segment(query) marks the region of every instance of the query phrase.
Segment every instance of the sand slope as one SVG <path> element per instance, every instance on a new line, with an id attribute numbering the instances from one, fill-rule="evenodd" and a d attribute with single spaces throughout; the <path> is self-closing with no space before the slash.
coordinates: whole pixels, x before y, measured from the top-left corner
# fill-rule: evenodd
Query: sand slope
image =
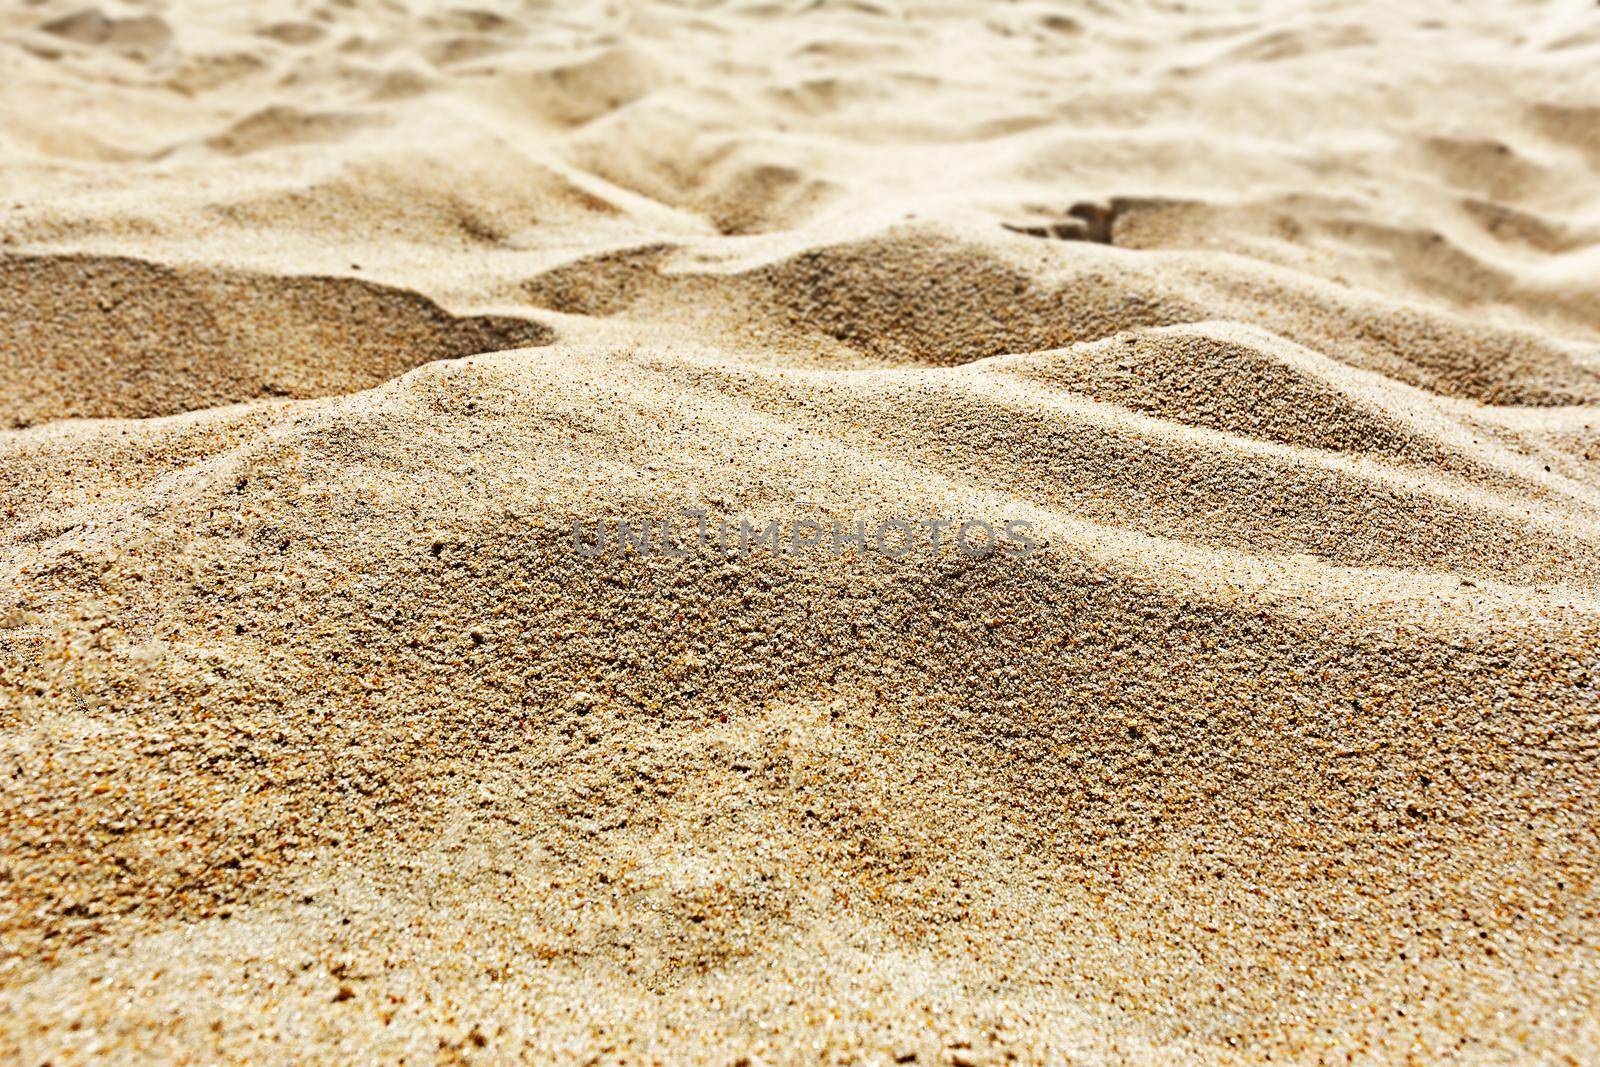
<path id="1" fill-rule="evenodd" d="M 22 1062 L 658 1062 L 1073 1063 L 1586 1062 L 1600 1032 L 1600 12 L 1591 5 L 1088 3 L 288 4 L 263 15 L 185 0 L 88 9 L 52 0 L 0 11 L 0 47 L 13 79 L 0 110 L 0 884 L 0 1058 Z M 943 516 L 1032 522 L 1039 552 L 970 557 L 957 550 L 582 555 L 572 522 L 674 516 L 683 508 L 757 525 Z"/>

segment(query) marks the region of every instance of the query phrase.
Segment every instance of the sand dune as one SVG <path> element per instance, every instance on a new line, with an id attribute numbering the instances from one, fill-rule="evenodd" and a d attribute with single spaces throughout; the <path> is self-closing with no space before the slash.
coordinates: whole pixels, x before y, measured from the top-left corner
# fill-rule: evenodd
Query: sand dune
<path id="1" fill-rule="evenodd" d="M 430 4 L 357 0 L 272 6 L 49 0 L 0 10 L 9 85 L 0 113 L 0 971 L 0 1058 L 22 1062 L 1128 1063 L 1587 1062 L 1600 1029 L 1600 13 L 1592 5 L 1168 3 L 1164 0 Z M 584 549 L 578 526 L 672 521 L 676 553 Z M 964 551 L 965 521 L 1026 523 L 1034 550 Z M 901 553 L 873 529 L 937 518 L 946 539 Z M 778 530 L 747 554 L 699 540 L 695 516 L 713 529 Z"/>

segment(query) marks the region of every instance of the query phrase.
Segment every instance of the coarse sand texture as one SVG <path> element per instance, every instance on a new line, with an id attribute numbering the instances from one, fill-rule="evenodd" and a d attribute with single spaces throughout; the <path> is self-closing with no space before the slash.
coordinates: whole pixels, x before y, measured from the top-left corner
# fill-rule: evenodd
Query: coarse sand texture
<path id="1" fill-rule="evenodd" d="M 0 8 L 0 1064 L 399 1063 L 1097 1065 L 1600 1064 L 1600 10 L 1591 0 L 610 0 L 282 0 L 14 0 Z"/>

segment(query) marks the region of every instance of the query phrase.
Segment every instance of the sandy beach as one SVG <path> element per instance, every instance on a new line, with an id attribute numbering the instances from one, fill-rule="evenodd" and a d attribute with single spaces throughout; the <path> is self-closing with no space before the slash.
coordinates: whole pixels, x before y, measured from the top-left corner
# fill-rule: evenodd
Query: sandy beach
<path id="1" fill-rule="evenodd" d="M 1600 10 L 1591 2 L 1026 0 L 288 1 L 18 0 L 0 11 L 0 1061 L 4 1063 L 1088 1064 L 1594 1064 L 1600 1040 Z"/>

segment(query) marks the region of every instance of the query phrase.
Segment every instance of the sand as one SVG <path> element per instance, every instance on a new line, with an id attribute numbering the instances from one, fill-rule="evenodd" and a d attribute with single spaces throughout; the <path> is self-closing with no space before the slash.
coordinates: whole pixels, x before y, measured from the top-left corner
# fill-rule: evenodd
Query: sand
<path id="1" fill-rule="evenodd" d="M 1583 1063 L 1600 1044 L 1600 11 L 1591 3 L 1138 0 L 432 4 L 379 0 L 247 4 L 29 0 L 0 18 L 0 865 L 0 1061 L 31 1064 L 397 1062 L 1093 1064 Z M 676 519 L 678 555 L 585 549 L 572 524 Z M 876 550 L 877 524 L 950 518 L 942 544 Z M 1033 551 L 953 541 L 965 521 L 1028 523 Z M 721 522 L 780 530 L 745 554 L 714 544 Z M 794 543 L 862 522 L 867 545 Z"/>

